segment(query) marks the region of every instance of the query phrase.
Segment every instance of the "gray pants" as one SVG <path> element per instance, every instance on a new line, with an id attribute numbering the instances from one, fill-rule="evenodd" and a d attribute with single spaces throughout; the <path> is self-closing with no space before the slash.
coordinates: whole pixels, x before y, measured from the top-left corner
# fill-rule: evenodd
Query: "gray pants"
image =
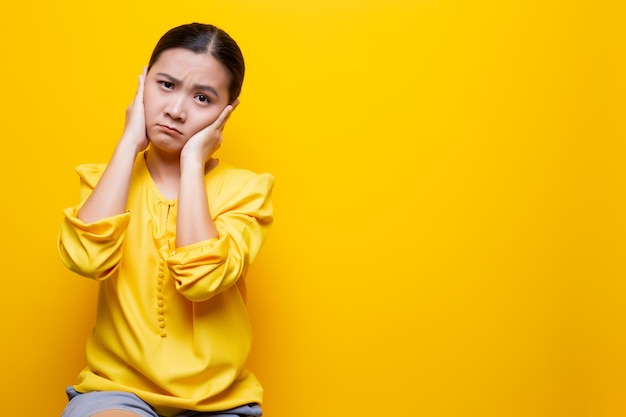
<path id="1" fill-rule="evenodd" d="M 69 387 L 65 390 L 70 401 L 63 412 L 61 417 L 89 417 L 96 413 L 108 410 L 122 410 L 131 412 L 143 417 L 160 417 L 148 404 L 132 393 L 117 391 L 97 391 L 86 393 L 80 393 L 73 389 L 73 387 Z M 212 412 L 184 411 L 176 417 L 258 417 L 262 415 L 262 410 L 258 404 L 248 404 L 228 410 Z"/>

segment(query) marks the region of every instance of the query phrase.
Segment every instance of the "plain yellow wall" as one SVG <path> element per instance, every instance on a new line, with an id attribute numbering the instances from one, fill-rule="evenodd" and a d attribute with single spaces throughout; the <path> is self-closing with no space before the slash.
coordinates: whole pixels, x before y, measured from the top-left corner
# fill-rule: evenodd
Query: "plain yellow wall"
<path id="1" fill-rule="evenodd" d="M 55 241 L 62 208 L 76 203 L 78 180 L 72 169 L 81 162 L 106 162 L 122 129 L 125 108 L 133 96 L 137 78 L 159 36 L 172 26 L 197 20 L 224 27 L 241 45 L 249 65 L 241 104 L 229 123 L 220 157 L 234 164 L 275 174 L 275 226 L 249 279 L 249 307 L 256 337 L 250 367 L 266 386 L 266 417 L 393 416 L 626 416 L 626 232 L 625 209 L 626 11 L 622 1 L 488 0 L 269 0 L 54 2 L 37 0 L 4 7 L 0 24 L 0 112 L 0 180 L 3 204 L 2 272 L 0 298 L 0 394 L 2 415 L 58 416 L 65 403 L 63 391 L 84 364 L 83 343 L 93 321 L 96 284 L 67 272 L 57 259 Z"/>

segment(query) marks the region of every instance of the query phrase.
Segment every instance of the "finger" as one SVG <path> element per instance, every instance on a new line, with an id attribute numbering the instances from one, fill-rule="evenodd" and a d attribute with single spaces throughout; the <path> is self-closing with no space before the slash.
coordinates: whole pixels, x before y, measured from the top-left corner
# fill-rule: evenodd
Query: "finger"
<path id="1" fill-rule="evenodd" d="M 141 75 L 139 75 L 138 80 L 138 84 L 136 92 L 134 101 L 136 102 L 143 103 L 143 96 L 145 81 L 147 74 L 147 69 L 145 66 L 144 68 Z"/>
<path id="2" fill-rule="evenodd" d="M 217 129 L 222 130 L 233 111 L 234 107 L 231 105 L 227 105 L 217 119 L 214 124 Z"/>

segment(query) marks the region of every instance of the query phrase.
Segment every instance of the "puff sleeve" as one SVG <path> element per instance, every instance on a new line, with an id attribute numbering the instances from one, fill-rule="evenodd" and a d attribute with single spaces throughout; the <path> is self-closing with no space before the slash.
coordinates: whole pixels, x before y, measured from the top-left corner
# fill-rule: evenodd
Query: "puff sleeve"
<path id="1" fill-rule="evenodd" d="M 76 170 L 80 178 L 80 203 L 77 207 L 67 208 L 62 211 L 64 215 L 57 238 L 57 247 L 59 255 L 64 265 L 69 269 L 83 276 L 99 280 L 103 280 L 109 277 L 117 270 L 121 256 L 121 247 L 130 218 L 130 213 L 125 213 L 91 223 L 85 223 L 76 217 L 78 210 L 93 190 L 104 169 L 104 165 L 100 164 L 80 165 Z"/>
<path id="2" fill-rule="evenodd" d="M 222 188 L 217 206 L 212 208 L 214 221 L 219 233 L 217 238 L 176 249 L 171 243 L 169 253 L 163 254 L 178 291 L 187 298 L 193 301 L 204 301 L 229 288 L 245 275 L 249 266 L 254 260 L 259 252 L 273 221 L 273 211 L 271 196 L 274 180 L 270 174 L 240 175 Z M 236 191 L 225 192 L 225 188 Z M 224 194 L 229 197 L 224 199 Z"/>

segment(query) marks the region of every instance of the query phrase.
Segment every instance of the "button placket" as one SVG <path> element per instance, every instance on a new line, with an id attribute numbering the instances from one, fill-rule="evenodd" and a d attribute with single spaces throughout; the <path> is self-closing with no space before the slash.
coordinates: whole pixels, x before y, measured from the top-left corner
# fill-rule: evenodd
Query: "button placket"
<path id="1" fill-rule="evenodd" d="M 164 271 L 165 264 L 162 258 L 159 263 L 158 273 L 157 280 L 157 318 L 158 326 L 160 330 L 160 336 L 164 339 L 167 335 L 165 329 L 166 325 L 165 321 L 164 312 L 165 301 L 163 293 L 164 279 L 165 274 Z"/>

